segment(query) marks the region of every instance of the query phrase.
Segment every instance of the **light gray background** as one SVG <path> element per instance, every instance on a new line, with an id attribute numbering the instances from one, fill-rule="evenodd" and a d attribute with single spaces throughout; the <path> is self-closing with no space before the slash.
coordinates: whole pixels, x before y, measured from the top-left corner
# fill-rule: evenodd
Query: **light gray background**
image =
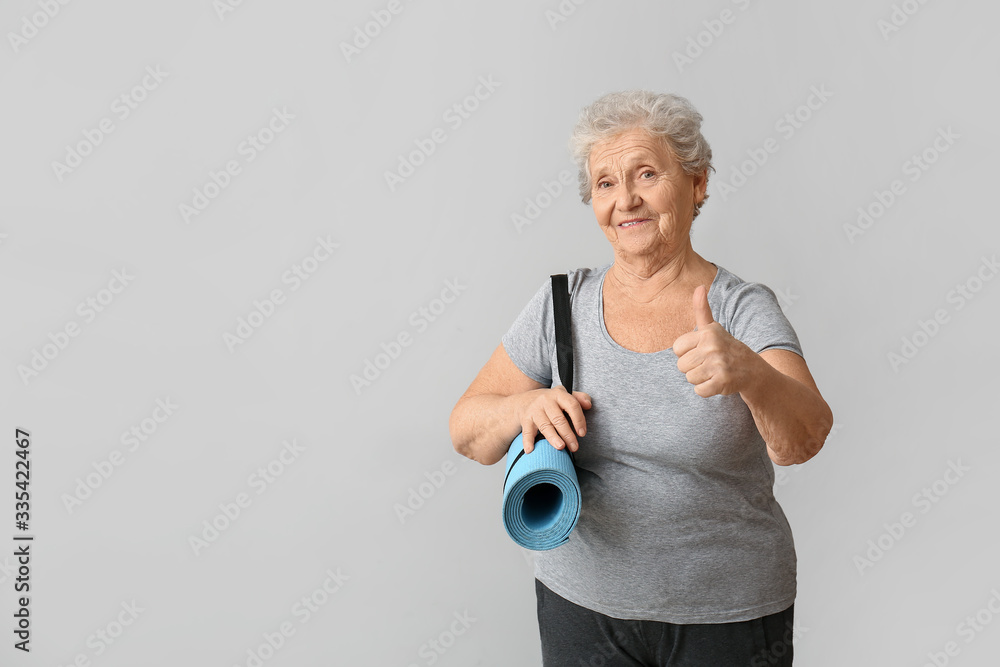
<path id="1" fill-rule="evenodd" d="M 993 665 L 1000 650 L 1000 620 L 963 631 L 999 588 L 996 342 L 1000 280 L 989 281 L 961 308 L 947 296 L 1000 250 L 996 218 L 998 5 L 985 2 L 907 2 L 913 14 L 896 32 L 882 34 L 894 3 L 692 2 L 409 2 L 349 63 L 340 47 L 389 3 L 245 2 L 222 15 L 209 0 L 155 3 L 71 1 L 16 50 L 9 37 L 41 10 L 36 1 L 0 5 L 0 115 L 3 195 L 0 199 L 0 311 L 3 315 L 0 515 L 3 664 L 66 665 L 82 654 L 95 665 L 239 665 L 286 621 L 296 630 L 264 665 L 432 665 L 540 665 L 530 554 L 513 545 L 500 523 L 502 466 L 484 467 L 454 454 L 447 429 L 450 411 L 522 307 L 549 274 L 611 261 L 610 247 L 573 187 L 563 189 L 527 227 L 512 222 L 569 164 L 566 141 L 580 108 L 607 91 L 638 87 L 683 94 L 702 111 L 717 170 L 692 240 L 700 255 L 778 292 L 837 425 L 822 453 L 805 465 L 778 470 L 777 493 L 793 527 L 799 560 L 797 665 L 923 665 L 954 641 L 948 665 Z M 13 650 L 14 428 L 32 432 L 32 653 Z M 246 342 L 230 352 L 222 336 L 275 288 L 288 298 Z M 207 209 L 186 223 L 177 209 L 233 158 L 243 169 Z M 116 128 L 61 182 L 51 166 L 107 116 Z M 210 546 L 196 553 L 188 541 L 242 492 L 253 501 Z M 448 139 L 393 191 L 384 176 L 438 127 Z M 341 247 L 295 292 L 281 275 L 313 250 L 320 235 Z M 276 106 L 295 117 L 250 164 L 237 152 L 241 141 L 266 126 Z M 865 232 L 850 239 L 844 229 L 897 178 L 907 189 Z M 248 478 L 293 439 L 305 450 L 258 496 Z M 180 407 L 133 453 L 119 439 L 167 398 Z M 76 310 L 124 268 L 135 279 L 89 324 Z M 402 333 L 413 341 L 360 393 L 349 380 Z M 771 136 L 780 148 L 727 198 L 718 186 Z M 72 321 L 81 331 L 27 383 L 17 371 Z M 71 512 L 63 500 L 116 449 L 125 461 Z M 110 105 L 141 82 L 148 66 L 170 74 L 121 121 Z M 903 163 L 931 146 L 942 127 L 959 136 L 914 183 Z M 144 610 L 99 657 L 92 637 L 133 601 Z M 833 94 L 787 139 L 775 123 L 808 101 L 813 85 Z M 500 84 L 456 129 L 445 120 L 448 109 L 475 92 L 480 76 Z M 908 362 L 893 369 L 889 359 L 942 308 L 947 319 Z M 321 588 L 329 570 L 348 578 L 304 624 L 292 606 Z M 466 287 L 425 329 L 410 316 L 439 297 L 449 280 Z M 444 467 L 451 472 L 415 512 L 401 521 L 396 508 Z M 703 52 L 682 68 L 673 56 L 701 38 Z M 880 541 L 890 548 L 867 568 L 856 563 Z M 915 518 L 898 539 L 889 530 L 905 511 Z M 733 20 L 714 36 L 706 28 L 726 9 Z M 969 470 L 942 482 L 951 461 Z M 425 644 L 440 637 L 450 648 L 437 654 Z M 938 481 L 937 502 L 918 500 Z"/>

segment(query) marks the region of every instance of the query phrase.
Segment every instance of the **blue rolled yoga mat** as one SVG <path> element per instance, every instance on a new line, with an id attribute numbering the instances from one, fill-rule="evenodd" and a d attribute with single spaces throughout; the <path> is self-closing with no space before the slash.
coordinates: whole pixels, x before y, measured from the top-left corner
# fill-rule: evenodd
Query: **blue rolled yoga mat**
<path id="1" fill-rule="evenodd" d="M 566 542 L 577 523 L 581 506 L 581 492 L 574 464 L 569 453 L 564 449 L 555 449 L 545 438 L 537 441 L 532 452 L 523 454 L 523 434 L 519 434 L 511 444 L 508 451 L 502 510 L 504 527 L 511 538 L 522 547 L 538 551 L 553 549 Z"/>

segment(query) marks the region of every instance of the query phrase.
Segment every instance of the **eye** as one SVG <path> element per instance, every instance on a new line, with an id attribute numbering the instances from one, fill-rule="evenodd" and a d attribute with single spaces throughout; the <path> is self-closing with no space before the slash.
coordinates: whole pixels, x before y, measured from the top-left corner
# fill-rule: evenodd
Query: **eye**
<path id="1" fill-rule="evenodd" d="M 647 170 L 643 172 L 641 176 L 646 180 L 650 180 L 655 177 L 656 173 L 652 170 Z"/>
<path id="2" fill-rule="evenodd" d="M 597 184 L 597 189 L 607 189 L 602 186 L 610 186 L 610 183 L 607 181 L 602 181 Z"/>

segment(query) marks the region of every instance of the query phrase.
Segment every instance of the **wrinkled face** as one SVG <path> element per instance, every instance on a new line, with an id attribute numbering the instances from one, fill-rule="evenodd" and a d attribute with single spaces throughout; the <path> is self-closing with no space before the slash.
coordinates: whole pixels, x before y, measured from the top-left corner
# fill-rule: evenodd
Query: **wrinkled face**
<path id="1" fill-rule="evenodd" d="M 589 155 L 589 167 L 592 183 L 592 206 L 599 224 L 616 251 L 634 255 L 668 253 L 680 249 L 687 243 L 696 204 L 703 200 L 707 183 L 707 173 L 694 177 L 686 174 L 665 143 L 640 129 L 631 129 L 608 140 L 596 144 Z"/>

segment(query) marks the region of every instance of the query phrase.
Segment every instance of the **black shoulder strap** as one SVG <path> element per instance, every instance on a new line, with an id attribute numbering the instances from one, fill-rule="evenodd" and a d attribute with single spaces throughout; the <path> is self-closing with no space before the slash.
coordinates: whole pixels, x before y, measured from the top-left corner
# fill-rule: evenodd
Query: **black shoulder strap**
<path id="1" fill-rule="evenodd" d="M 573 393 L 573 349 L 571 333 L 571 322 L 570 305 L 568 289 L 568 278 L 566 274 L 551 275 L 558 370 L 562 382 L 568 393 Z"/>
<path id="2" fill-rule="evenodd" d="M 570 303 L 567 274 L 556 274 L 551 276 L 557 360 L 558 369 L 561 381 L 567 392 L 573 394 L 573 352 Z M 575 467 L 575 457 L 572 451 L 567 451 Z"/>
<path id="3" fill-rule="evenodd" d="M 572 393 L 573 375 L 573 349 L 571 333 L 571 316 L 567 274 L 556 274 L 551 276 L 552 286 L 552 298 L 555 328 L 557 360 L 558 371 L 564 387 L 568 393 Z M 504 480 L 504 489 L 508 478 L 518 461 L 525 453 L 523 448 L 517 455 L 508 470 Z M 573 462 L 575 467 L 575 457 L 571 451 L 567 450 Z M 535 437 L 536 442 L 544 437 L 538 432 Z"/>

